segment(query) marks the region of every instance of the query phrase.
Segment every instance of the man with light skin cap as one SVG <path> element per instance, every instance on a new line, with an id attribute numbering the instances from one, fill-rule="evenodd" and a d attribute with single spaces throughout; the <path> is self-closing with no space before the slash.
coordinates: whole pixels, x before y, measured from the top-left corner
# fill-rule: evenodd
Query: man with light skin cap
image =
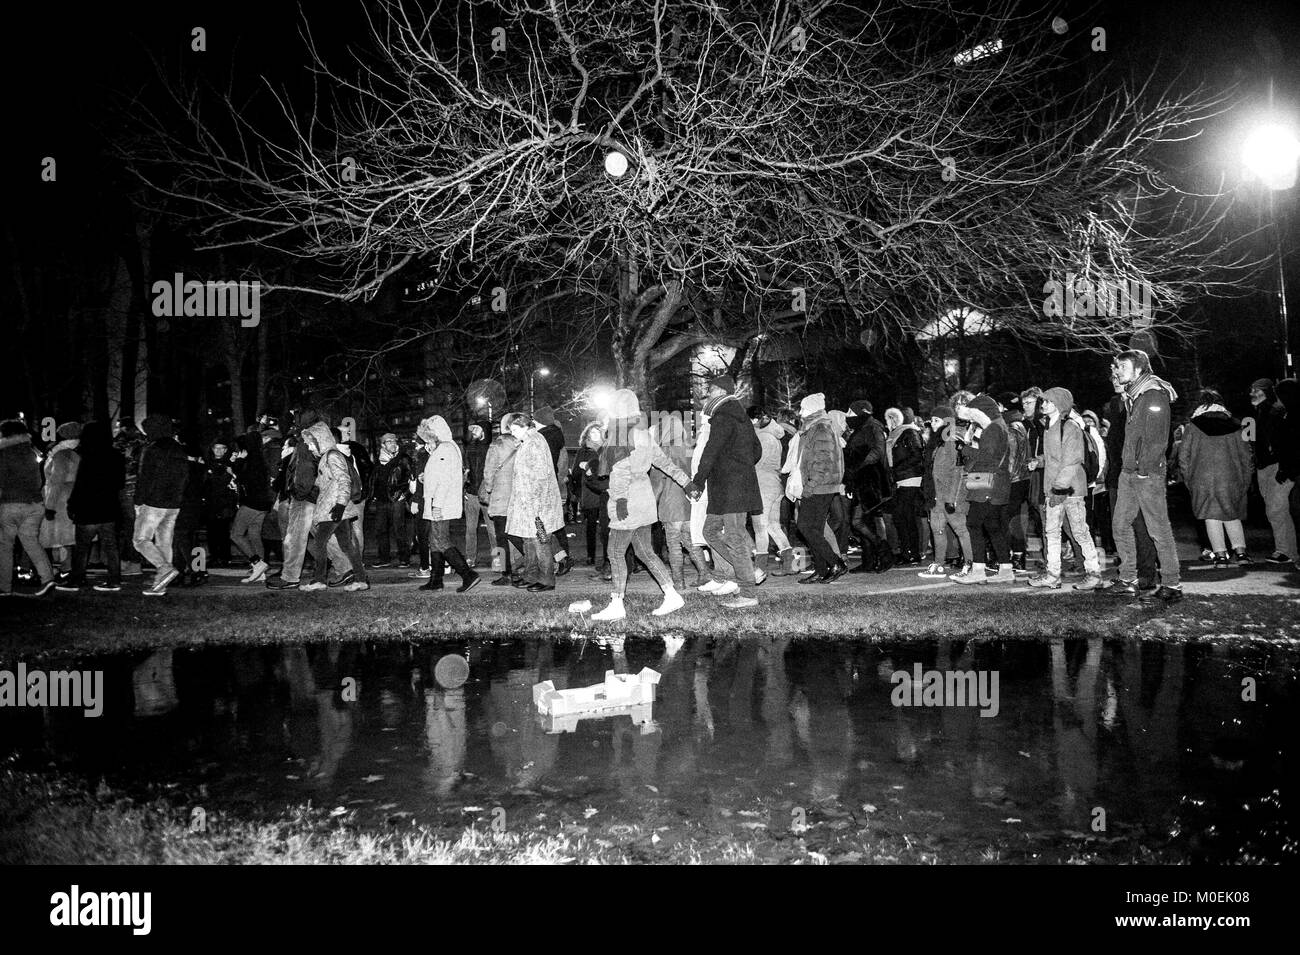
<path id="1" fill-rule="evenodd" d="M 1101 586 L 1099 558 L 1086 519 L 1087 481 L 1085 467 L 1085 441 L 1090 440 L 1084 433 L 1081 419 L 1073 407 L 1073 396 L 1066 388 L 1056 387 L 1045 390 L 1040 399 L 1040 407 L 1046 418 L 1042 436 L 1044 489 L 1046 496 L 1044 526 L 1046 569 L 1029 580 L 1030 587 L 1061 589 L 1061 532 L 1063 523 L 1067 524 L 1085 562 L 1085 579 L 1073 588 L 1077 590 L 1094 590 Z"/>

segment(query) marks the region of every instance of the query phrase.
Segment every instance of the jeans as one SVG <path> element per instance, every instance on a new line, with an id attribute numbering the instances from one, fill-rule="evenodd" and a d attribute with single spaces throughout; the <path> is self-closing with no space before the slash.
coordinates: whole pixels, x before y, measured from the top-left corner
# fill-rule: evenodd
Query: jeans
<path id="1" fill-rule="evenodd" d="M 284 533 L 284 559 L 280 578 L 287 583 L 295 583 L 299 582 L 312 528 L 313 502 L 292 500 L 282 515 L 282 529 Z"/>
<path id="2" fill-rule="evenodd" d="M 328 582 L 328 542 L 333 538 L 348 560 L 357 581 L 368 582 L 364 565 L 357 547 L 356 535 L 351 521 L 342 521 L 336 522 L 328 520 L 315 525 L 314 534 L 311 540 L 311 551 L 314 561 L 313 582 Z"/>
<path id="3" fill-rule="evenodd" d="M 715 559 L 713 579 L 719 583 L 724 583 L 729 579 L 735 580 L 743 592 L 748 593 L 755 587 L 755 574 L 753 560 L 753 541 L 746 528 L 746 513 L 730 513 L 725 515 L 707 514 L 703 532 L 705 541 L 715 555 L 721 554 L 729 568 L 729 573 L 721 572 L 719 562 Z M 611 543 L 613 543 L 613 531 L 611 531 Z M 649 567 L 649 562 L 642 557 Z"/>
<path id="4" fill-rule="evenodd" d="M 1082 498 L 1070 495 L 1062 505 L 1054 505 L 1048 502 L 1045 507 L 1045 524 L 1047 573 L 1058 577 L 1061 572 L 1061 529 L 1063 520 L 1068 523 L 1074 541 L 1084 557 L 1085 571 L 1089 574 L 1100 573 L 1100 560 L 1086 518 L 1086 505 Z"/>
<path id="5" fill-rule="evenodd" d="M 973 561 L 971 537 L 967 524 L 969 505 L 965 500 L 955 505 L 955 513 L 949 514 L 942 503 L 936 505 L 931 511 L 929 516 L 934 552 L 932 561 L 943 565 L 947 554 L 947 528 L 951 527 L 961 547 L 963 561 Z"/>
<path id="6" fill-rule="evenodd" d="M 608 550 L 614 586 L 614 593 L 621 594 L 625 593 L 628 574 L 626 555 L 629 545 L 665 592 L 674 586 L 668 570 L 653 550 L 650 525 L 633 529 L 611 529 Z"/>
<path id="7" fill-rule="evenodd" d="M 523 564 L 520 576 L 528 584 L 540 583 L 547 586 L 554 586 L 556 565 L 552 555 L 552 537 L 548 534 L 544 542 L 538 540 L 537 535 L 531 535 L 527 538 L 512 536 L 508 539 L 522 555 Z"/>
<path id="8" fill-rule="evenodd" d="M 791 545 L 781 521 L 781 502 L 787 500 L 779 493 L 769 501 L 763 514 L 753 516 L 755 535 L 756 552 L 761 555 L 767 555 L 769 537 L 779 552 L 790 549 Z"/>
<path id="9" fill-rule="evenodd" d="M 1140 515 L 1144 518 L 1146 529 L 1154 544 L 1159 562 L 1161 583 L 1169 587 L 1179 587 L 1180 573 L 1176 544 L 1168 516 L 1165 481 L 1164 469 L 1140 479 L 1135 472 L 1122 471 L 1119 477 L 1118 490 L 1113 512 L 1112 525 L 1121 566 L 1121 577 L 1132 581 L 1140 571 L 1137 562 L 1137 547 L 1133 522 Z"/>
<path id="10" fill-rule="evenodd" d="M 799 503 L 797 526 L 798 531 L 810 550 L 817 576 L 826 576 L 840 561 L 825 538 L 824 528 L 829 511 L 836 494 L 810 494 L 803 497 Z"/>
<path id="11" fill-rule="evenodd" d="M 600 506 L 595 508 L 584 508 L 582 512 L 586 530 L 586 548 L 588 560 L 594 562 L 596 558 L 597 544 L 598 537 L 606 559 L 610 558 L 608 539 L 610 534 L 608 512 L 607 507 Z"/>
<path id="12" fill-rule="evenodd" d="M 466 493 L 464 497 L 463 510 L 465 525 L 465 543 L 464 556 L 471 565 L 477 561 L 478 549 L 478 528 L 481 516 L 486 528 L 490 553 L 497 545 L 497 539 L 493 522 L 486 514 L 486 509 L 475 494 Z"/>
<path id="13" fill-rule="evenodd" d="M 98 536 L 108 575 L 107 582 L 111 585 L 121 584 L 121 566 L 117 543 L 116 524 L 111 522 L 98 524 L 76 525 L 76 535 L 71 582 L 80 585 L 86 582 L 86 569 L 91 548 L 94 541 Z"/>
<path id="14" fill-rule="evenodd" d="M 698 577 L 707 573 L 707 567 L 702 548 L 694 544 L 691 538 L 688 521 L 670 521 L 663 523 L 670 570 L 674 583 L 679 589 L 685 586 L 683 553 L 689 555 Z"/>
<path id="15" fill-rule="evenodd" d="M 261 540 L 262 528 L 267 512 L 240 505 L 231 526 L 230 537 L 232 545 L 252 561 L 260 561 L 262 557 L 262 545 Z"/>
<path id="16" fill-rule="evenodd" d="M 135 547 L 144 559 L 162 573 L 174 570 L 171 561 L 173 554 L 173 536 L 179 508 L 161 508 L 144 505 L 136 505 L 133 541 Z"/>
<path id="17" fill-rule="evenodd" d="M 372 536 L 376 541 L 378 559 L 379 563 L 389 563 L 395 541 L 398 562 L 404 565 L 409 561 L 412 535 L 411 520 L 408 504 L 403 502 L 391 503 L 377 502 L 372 530 Z"/>
<path id="18" fill-rule="evenodd" d="M 1289 480 L 1281 484 L 1277 483 L 1276 476 L 1278 465 L 1274 464 L 1258 470 L 1259 488 L 1265 504 L 1266 514 L 1273 533 L 1275 551 L 1293 560 L 1300 558 L 1300 554 L 1297 550 L 1297 536 L 1295 523 L 1290 512 L 1289 500 L 1294 482 Z"/>
<path id="19" fill-rule="evenodd" d="M 996 562 L 1000 565 L 1010 564 L 1011 560 L 1005 532 L 1005 505 L 971 501 L 969 505 L 968 520 L 972 550 L 972 562 L 976 564 L 984 564 L 991 545 Z"/>
<path id="20" fill-rule="evenodd" d="M 1207 519 L 1205 525 L 1211 548 L 1216 554 L 1226 552 L 1227 546 L 1225 535 L 1233 548 L 1244 550 L 1246 546 L 1243 522 L 1239 520 L 1226 521 Z"/>
<path id="21" fill-rule="evenodd" d="M 0 592 L 9 593 L 12 589 L 14 568 L 13 561 L 15 539 L 19 540 L 38 573 L 42 585 L 53 579 L 54 571 L 47 555 L 39 543 L 39 531 L 43 518 L 44 508 L 41 502 L 0 504 Z"/>

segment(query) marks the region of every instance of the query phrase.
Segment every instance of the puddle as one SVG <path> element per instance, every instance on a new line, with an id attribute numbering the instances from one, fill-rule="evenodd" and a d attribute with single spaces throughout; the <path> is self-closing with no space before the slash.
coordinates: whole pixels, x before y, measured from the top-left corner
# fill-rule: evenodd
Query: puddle
<path id="1" fill-rule="evenodd" d="M 446 829 L 500 821 L 538 831 L 600 823 L 609 831 L 687 832 L 723 840 L 778 841 L 838 832 L 920 846 L 941 862 L 984 856 L 1004 861 L 1131 860 L 1155 850 L 1166 860 L 1275 862 L 1296 858 L 1296 823 L 1286 783 L 1297 727 L 1296 649 L 1263 645 L 1188 645 L 1092 640 L 865 644 L 853 641 L 691 637 L 617 642 L 518 640 L 165 650 L 146 656 L 82 660 L 79 668 L 104 670 L 103 716 L 90 720 L 74 709 L 0 709 L 0 748 L 22 768 L 65 770 L 142 795 L 169 793 L 178 803 L 265 819 L 307 801 L 369 827 L 418 824 Z M 539 716 L 532 688 L 545 680 L 561 691 L 602 683 L 607 670 L 634 675 L 648 667 L 660 674 L 653 703 L 560 722 Z M 995 674 L 996 716 L 978 705 L 898 706 L 897 671 L 916 672 Z M 1254 679 L 1256 701 L 1243 701 L 1243 678 Z M 934 700 L 918 690 L 908 701 Z"/>

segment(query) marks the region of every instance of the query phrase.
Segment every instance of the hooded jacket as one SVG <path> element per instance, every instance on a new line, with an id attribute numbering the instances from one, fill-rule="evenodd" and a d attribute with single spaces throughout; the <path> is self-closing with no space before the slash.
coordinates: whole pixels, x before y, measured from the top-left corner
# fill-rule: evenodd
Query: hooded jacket
<path id="1" fill-rule="evenodd" d="M 1222 408 L 1211 410 L 1197 409 L 1185 430 L 1178 452 L 1178 464 L 1191 497 L 1193 512 L 1198 519 L 1228 521 L 1246 519 L 1248 491 L 1253 471 L 1250 445 L 1240 431 L 1240 424 Z"/>
<path id="2" fill-rule="evenodd" d="M 761 454 L 755 468 L 760 494 L 765 512 L 783 494 L 783 483 L 781 477 L 781 468 L 783 461 L 784 447 L 782 440 L 785 434 L 784 428 L 776 421 L 769 421 L 767 425 L 756 429 L 760 445 Z"/>
<path id="3" fill-rule="evenodd" d="M 149 440 L 141 456 L 134 497 L 134 504 L 167 509 L 179 509 L 183 500 L 185 487 L 189 477 L 189 462 L 184 450 L 176 440 L 170 418 L 161 414 L 150 414 L 143 421 L 143 430 Z"/>
<path id="4" fill-rule="evenodd" d="M 29 434 L 24 433 L 0 438 L 0 504 L 34 504 L 42 502 L 42 470 Z"/>
<path id="5" fill-rule="evenodd" d="M 896 485 L 922 476 L 923 464 L 923 450 L 919 427 L 914 423 L 904 423 L 892 429 L 886 440 L 887 457 L 890 463 L 892 477 Z"/>
<path id="6" fill-rule="evenodd" d="M 463 514 L 463 464 L 460 449 L 453 439 L 450 428 L 441 416 L 435 415 L 421 421 L 416 433 L 429 449 L 429 455 L 423 471 L 423 500 L 421 516 L 431 520 L 456 520 Z M 434 508 L 440 512 L 438 517 L 432 517 Z"/>
<path id="7" fill-rule="evenodd" d="M 760 513 L 764 508 L 754 467 L 761 457 L 761 447 L 755 430 L 742 405 L 734 395 L 721 395 L 706 402 L 703 411 L 709 418 L 709 434 L 694 475 L 694 484 L 707 490 L 707 513 L 720 515 L 734 513 Z"/>
<path id="8" fill-rule="evenodd" d="M 685 481 L 656 465 L 648 473 L 655 493 L 659 520 L 665 523 L 689 521 L 692 513 L 692 502 L 683 489 Z M 686 477 L 691 468 L 692 449 L 687 445 L 684 424 L 678 416 L 669 414 L 660 418 L 658 444 L 662 452 L 681 473 L 681 477 Z"/>
<path id="9" fill-rule="evenodd" d="M 1074 496 L 1081 500 L 1085 500 L 1087 489 L 1085 462 L 1085 441 L 1089 440 L 1084 432 L 1082 419 L 1073 409 L 1072 395 L 1064 388 L 1051 388 L 1044 393 L 1043 398 L 1052 402 L 1059 412 L 1056 423 L 1047 422 L 1043 431 L 1043 486 L 1045 495 L 1050 495 L 1053 491 L 1069 488 Z"/>
<path id="10" fill-rule="evenodd" d="M 637 425 L 620 427 L 616 425 L 611 428 L 611 433 L 626 434 L 632 443 L 630 449 L 615 461 L 610 469 L 607 507 L 609 518 L 609 527 L 613 530 L 632 530 L 653 524 L 659 519 L 656 493 L 649 473 L 653 467 L 662 472 L 680 488 L 690 481 L 683 469 L 673 462 L 644 427 Z M 627 517 L 618 518 L 618 503 L 621 499 L 626 502 Z"/>
<path id="11" fill-rule="evenodd" d="M 75 483 L 67 503 L 68 514 L 75 524 L 84 525 L 115 523 L 120 515 L 120 493 L 125 483 L 125 460 L 121 452 L 114 448 L 109 427 L 106 422 L 92 421 L 83 428 L 79 450 L 80 458 Z"/>
<path id="12" fill-rule="evenodd" d="M 1171 427 L 1171 404 L 1178 397 L 1171 384 L 1148 372 L 1126 386 L 1124 394 L 1127 411 L 1121 470 L 1141 477 L 1154 476 L 1164 479 L 1167 463 L 1166 457 Z"/>
<path id="13" fill-rule="evenodd" d="M 42 524 L 40 535 L 41 547 L 71 546 L 75 543 L 75 526 L 67 512 L 67 501 L 75 482 L 80 460 L 78 449 L 80 427 L 66 431 L 60 427 L 60 434 L 71 433 L 50 449 L 44 464 L 44 507 L 55 512 L 55 518 Z"/>
<path id="14" fill-rule="evenodd" d="M 1006 425 L 995 401 L 987 395 L 978 395 L 963 410 L 964 416 L 982 429 L 975 447 L 968 446 L 963 450 L 962 458 L 966 475 L 982 472 L 993 473 L 992 491 L 968 491 L 968 500 L 1003 506 L 1010 500 L 1010 478 L 1009 443 Z"/>
<path id="15" fill-rule="evenodd" d="M 1286 414 L 1285 406 L 1277 399 L 1275 388 L 1265 387 L 1265 400 L 1254 406 L 1252 412 L 1255 422 L 1255 439 L 1251 442 L 1256 469 L 1262 470 L 1278 462 L 1278 452 L 1279 440 L 1282 436 Z"/>
<path id="16" fill-rule="evenodd" d="M 932 506 L 942 507 L 948 504 L 960 505 L 968 499 L 964 481 L 964 473 L 960 463 L 956 443 L 952 436 L 953 419 L 945 419 L 945 427 L 931 436 L 931 481 L 933 492 Z"/>
<path id="17" fill-rule="evenodd" d="M 315 483 L 316 495 L 312 516 L 313 525 L 331 521 L 331 513 L 335 505 L 344 504 L 344 520 L 359 515 L 359 506 L 351 503 L 352 486 L 351 472 L 347 457 L 340 451 L 329 426 L 322 421 L 318 421 L 302 432 L 303 444 L 318 460 Z"/>
<path id="18" fill-rule="evenodd" d="M 886 454 L 886 436 L 882 425 L 869 414 L 851 416 L 848 421 L 856 425 L 849 437 L 844 448 L 845 485 L 853 493 L 861 509 L 870 512 L 892 496 L 894 485 L 889 472 Z"/>

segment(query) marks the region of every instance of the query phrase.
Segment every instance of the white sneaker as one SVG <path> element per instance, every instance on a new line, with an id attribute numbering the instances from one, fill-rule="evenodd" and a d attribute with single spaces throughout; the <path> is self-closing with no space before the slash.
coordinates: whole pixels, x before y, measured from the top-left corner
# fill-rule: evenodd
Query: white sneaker
<path id="1" fill-rule="evenodd" d="M 408 578 L 417 579 L 427 579 L 431 577 L 431 569 L 417 569 L 417 570 L 408 574 Z"/>
<path id="2" fill-rule="evenodd" d="M 160 596 L 165 595 L 168 584 L 179 576 L 179 571 L 173 568 L 158 574 L 150 587 L 143 592 L 148 596 Z"/>
<path id="3" fill-rule="evenodd" d="M 327 589 L 327 584 L 324 582 L 313 581 L 302 585 L 298 588 L 302 591 L 310 592 Z"/>
<path id="4" fill-rule="evenodd" d="M 365 591 L 370 589 L 369 583 L 365 581 L 358 581 L 354 580 L 343 587 L 345 591 L 350 592 Z"/>
<path id="5" fill-rule="evenodd" d="M 594 621 L 612 621 L 625 618 L 626 614 L 623 595 L 613 594 L 609 605 L 603 610 L 593 614 L 591 619 Z"/>
<path id="6" fill-rule="evenodd" d="M 758 606 L 758 601 L 755 597 L 739 596 L 723 603 L 724 607 L 730 609 L 746 609 Z"/>
<path id="7" fill-rule="evenodd" d="M 699 592 L 712 594 L 717 592 L 722 586 L 722 584 L 711 579 L 704 584 L 700 585 L 696 588 Z"/>
<path id="8" fill-rule="evenodd" d="M 946 578 L 948 575 L 944 566 L 937 563 L 930 563 L 926 570 L 918 573 L 919 578 L 936 579 Z"/>
<path id="9" fill-rule="evenodd" d="M 954 574 L 950 575 L 949 579 L 958 584 L 971 585 L 982 585 L 986 583 L 987 577 L 984 564 L 973 564 Z"/>
<path id="10" fill-rule="evenodd" d="M 1016 583 L 1016 577 L 1012 565 L 1007 564 L 1005 565 L 999 565 L 998 570 L 992 575 L 987 578 L 987 583 Z"/>
<path id="11" fill-rule="evenodd" d="M 660 606 L 652 611 L 652 615 L 659 616 L 665 616 L 679 609 L 684 606 L 685 602 L 683 598 L 675 589 L 670 588 L 665 590 L 663 600 Z"/>
<path id="12" fill-rule="evenodd" d="M 246 584 L 258 582 L 265 580 L 269 565 L 264 561 L 259 559 L 253 564 L 249 575 L 241 580 L 241 583 Z"/>
<path id="13" fill-rule="evenodd" d="M 737 581 L 727 581 L 711 592 L 716 596 L 722 597 L 736 594 L 740 589 Z"/>
<path id="14" fill-rule="evenodd" d="M 761 570 L 756 568 L 755 571 L 755 586 L 761 585 L 767 578 L 768 574 Z"/>

